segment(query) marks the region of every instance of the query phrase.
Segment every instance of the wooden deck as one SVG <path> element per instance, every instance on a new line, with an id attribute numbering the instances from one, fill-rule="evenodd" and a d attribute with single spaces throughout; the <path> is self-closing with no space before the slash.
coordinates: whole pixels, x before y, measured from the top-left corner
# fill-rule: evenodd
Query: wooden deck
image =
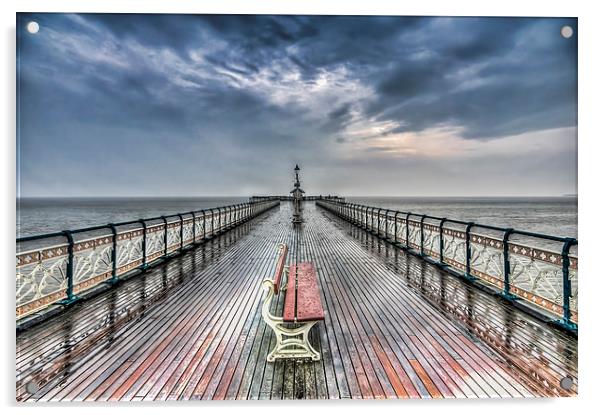
<path id="1" fill-rule="evenodd" d="M 247 399 L 432 398 L 516 397 L 574 395 L 559 388 L 559 380 L 568 374 L 577 380 L 577 341 L 420 260 L 385 243 L 306 201 L 304 208 L 304 224 L 296 229 L 290 222 L 290 204 L 285 202 L 279 207 L 179 257 L 157 267 L 18 335 L 17 340 L 17 399 L 24 401 Z M 311 342 L 323 354 L 320 362 L 279 361 L 267 364 L 266 356 L 273 345 L 272 333 L 261 320 L 261 302 L 265 294 L 259 283 L 273 274 L 279 241 L 290 245 L 289 261 L 312 261 L 316 266 L 326 318 L 311 331 Z M 279 294 L 276 313 L 282 313 L 283 292 Z M 39 385 L 39 390 L 31 395 L 25 385 Z"/>

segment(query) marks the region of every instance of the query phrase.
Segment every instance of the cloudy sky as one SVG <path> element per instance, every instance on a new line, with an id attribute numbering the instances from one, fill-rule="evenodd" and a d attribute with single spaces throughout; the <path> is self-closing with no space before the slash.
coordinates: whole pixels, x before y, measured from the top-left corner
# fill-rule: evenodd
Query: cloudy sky
<path id="1" fill-rule="evenodd" d="M 576 192 L 577 100 L 577 19 L 527 18 L 475 18 L 168 15 L 19 14 L 17 24 L 18 104 L 18 174 L 21 196 L 143 196 L 285 194 L 291 186 L 292 167 L 299 162 L 303 186 L 308 194 L 469 196 L 478 195 L 559 195 Z M 559 34 L 564 24 L 573 27 L 575 35 L 568 39 Z M 26 23 L 39 22 L 39 33 L 27 33 Z"/>

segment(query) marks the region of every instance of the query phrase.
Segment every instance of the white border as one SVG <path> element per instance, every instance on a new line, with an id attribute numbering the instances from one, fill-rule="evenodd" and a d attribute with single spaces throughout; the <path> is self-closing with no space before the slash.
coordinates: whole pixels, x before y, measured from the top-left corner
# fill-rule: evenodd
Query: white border
<path id="1" fill-rule="evenodd" d="M 289 402 L 278 404 L 242 403 L 185 403 L 181 405 L 111 405 L 111 411 L 133 410 L 160 414 L 174 410 L 192 412 L 215 410 L 286 413 L 304 412 L 324 408 L 358 414 L 375 406 L 380 411 L 417 411 L 429 413 L 505 413 L 519 411 L 555 413 L 576 413 L 595 406 L 601 383 L 600 350 L 602 343 L 599 332 L 602 304 L 597 299 L 602 291 L 600 266 L 599 238 L 602 234 L 597 217 L 600 213 L 599 157 L 602 152 L 600 146 L 600 118 L 598 103 L 602 70 L 600 61 L 602 16 L 592 6 L 595 2 L 576 2 L 562 1 L 528 2 L 524 0 L 506 0 L 493 3 L 467 0 L 439 1 L 421 0 L 417 2 L 373 0 L 319 1 L 303 0 L 262 0 L 254 2 L 242 0 L 215 1 L 157 0 L 134 1 L 98 0 L 21 0 L 2 3 L 2 89 L 5 93 L 1 103 L 2 125 L 5 130 L 1 154 L 3 223 L 0 252 L 3 266 L 3 332 L 5 340 L 1 342 L 2 352 L 2 403 L 10 413 L 42 412 L 52 414 L 69 412 L 106 413 L 107 405 L 56 405 L 18 406 L 14 405 L 14 317 L 12 313 L 15 210 L 15 11 L 93 12 L 292 14 L 390 14 L 409 15 L 574 16 L 579 18 L 579 207 L 580 281 L 579 397 L 574 399 L 556 399 L 423 402 L 412 401 L 394 402 Z"/>

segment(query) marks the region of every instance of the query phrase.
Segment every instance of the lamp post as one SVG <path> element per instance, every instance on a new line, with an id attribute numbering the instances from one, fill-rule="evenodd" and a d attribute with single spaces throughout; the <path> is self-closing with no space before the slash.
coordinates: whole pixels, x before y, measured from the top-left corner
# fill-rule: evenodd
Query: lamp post
<path id="1" fill-rule="evenodd" d="M 294 187 L 291 191 L 293 198 L 293 212 L 292 223 L 301 223 L 302 221 L 301 210 L 303 194 L 306 193 L 300 188 L 299 173 L 300 169 L 297 164 L 294 169 L 295 173 L 295 178 Z"/>

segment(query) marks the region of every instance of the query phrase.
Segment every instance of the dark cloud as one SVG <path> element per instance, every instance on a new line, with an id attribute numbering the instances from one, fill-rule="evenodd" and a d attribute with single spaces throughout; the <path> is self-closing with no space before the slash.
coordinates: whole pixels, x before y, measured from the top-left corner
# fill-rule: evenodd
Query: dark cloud
<path id="1" fill-rule="evenodd" d="M 177 178 L 191 184 L 195 173 L 205 177 L 218 170 L 229 177 L 208 183 L 198 193 L 235 193 L 241 190 L 220 191 L 220 183 L 234 183 L 233 174 L 244 178 L 251 169 L 264 173 L 267 164 L 272 176 L 292 162 L 332 165 L 341 158 L 340 149 L 357 142 L 368 142 L 404 132 L 419 133 L 438 127 L 453 128 L 465 139 L 484 142 L 513 135 L 576 126 L 576 79 L 577 37 L 563 39 L 559 28 L 568 23 L 577 31 L 576 19 L 542 18 L 440 18 L 373 16 L 268 16 L 214 15 L 18 14 L 18 43 L 21 170 L 23 191 L 34 193 L 50 187 L 48 176 L 62 178 L 82 167 L 91 172 L 74 178 L 73 188 L 83 192 L 104 179 L 106 184 L 147 194 L 162 182 L 177 192 L 186 192 L 187 187 L 174 184 Z M 377 144 L 365 153 L 395 153 L 392 143 Z M 36 36 L 25 33 L 25 21 L 36 19 L 42 28 Z M 155 158 L 167 172 L 163 177 L 152 163 Z M 93 172 L 104 171 L 106 179 Z"/>

